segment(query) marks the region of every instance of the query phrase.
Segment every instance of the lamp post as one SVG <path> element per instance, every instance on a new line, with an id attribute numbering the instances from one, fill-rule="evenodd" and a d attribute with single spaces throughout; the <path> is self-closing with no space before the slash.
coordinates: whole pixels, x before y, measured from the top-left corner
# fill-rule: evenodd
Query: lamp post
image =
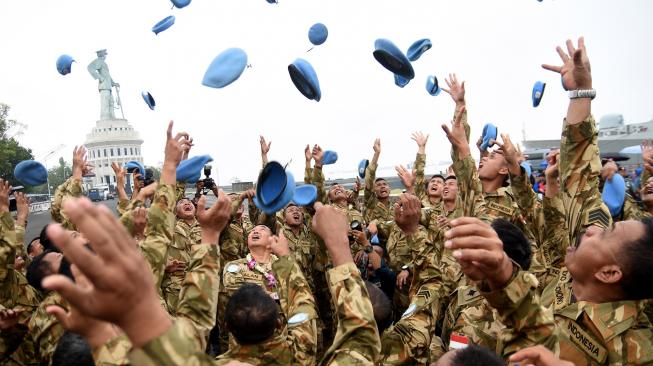
<path id="1" fill-rule="evenodd" d="M 44 156 L 43 159 L 44 165 L 46 169 L 47 174 L 46 177 L 46 181 L 48 192 L 48 199 L 51 200 L 51 190 L 49 180 L 49 173 L 48 169 L 47 160 L 53 155 L 66 146 L 62 144 L 60 144 Z"/>

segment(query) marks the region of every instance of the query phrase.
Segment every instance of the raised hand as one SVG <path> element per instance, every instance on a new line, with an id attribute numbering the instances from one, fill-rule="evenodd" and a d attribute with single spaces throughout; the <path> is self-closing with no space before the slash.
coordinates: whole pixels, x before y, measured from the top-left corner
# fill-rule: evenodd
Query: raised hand
<path id="1" fill-rule="evenodd" d="M 645 169 L 650 173 L 653 174 L 653 140 L 644 140 L 641 145 L 642 157 L 644 164 Z"/>
<path id="2" fill-rule="evenodd" d="M 157 181 L 153 183 L 143 187 L 138 190 L 137 199 L 144 202 L 148 199 L 152 199 L 156 191 L 158 185 Z"/>
<path id="3" fill-rule="evenodd" d="M 272 142 L 267 143 L 264 137 L 260 135 L 260 146 L 262 161 L 264 165 L 268 163 L 268 159 L 267 155 L 270 149 L 271 144 Z"/>
<path id="4" fill-rule="evenodd" d="M 30 198 L 26 197 L 24 193 L 20 192 L 13 192 L 14 196 L 16 200 L 17 210 L 16 221 L 18 225 L 25 227 L 29 213 Z"/>
<path id="5" fill-rule="evenodd" d="M 82 177 L 87 175 L 91 172 L 93 167 L 87 162 L 87 158 L 86 154 L 87 150 L 84 146 L 75 146 L 73 153 L 73 163 L 72 172 L 74 179 L 82 179 Z"/>
<path id="6" fill-rule="evenodd" d="M 380 154 L 381 152 L 381 142 L 379 138 L 375 139 L 373 149 L 373 150 L 375 154 Z"/>
<path id="7" fill-rule="evenodd" d="M 312 153 L 309 145 L 307 144 L 304 150 L 305 156 L 305 161 L 309 164 L 312 158 Z"/>
<path id="8" fill-rule="evenodd" d="M 3 179 L 0 179 L 0 213 L 9 212 L 9 195 L 11 191 L 11 186 L 10 186 L 8 181 L 4 181 Z"/>
<path id="9" fill-rule="evenodd" d="M 189 138 L 188 143 L 188 144 L 184 149 L 183 153 L 182 154 L 182 161 L 187 159 L 189 155 L 190 149 L 191 151 L 192 146 L 194 146 L 193 142 L 193 138 Z"/>
<path id="10" fill-rule="evenodd" d="M 399 198 L 399 202 L 395 203 L 395 221 L 397 225 L 406 235 L 414 234 L 418 229 L 419 221 L 421 213 L 421 202 L 415 195 L 403 193 Z"/>
<path id="11" fill-rule="evenodd" d="M 548 178 L 557 178 L 559 175 L 559 167 L 558 169 L 560 150 L 558 149 L 552 149 L 548 154 L 546 158 L 548 166 L 545 170 L 545 176 Z"/>
<path id="12" fill-rule="evenodd" d="M 414 187 L 416 180 L 416 176 L 414 171 L 410 171 L 403 167 L 403 166 L 400 165 L 395 167 L 396 170 L 399 177 L 409 193 L 413 193 L 414 191 Z"/>
<path id="13" fill-rule="evenodd" d="M 190 149 L 191 142 L 189 140 L 189 136 L 187 133 L 183 132 L 178 133 L 173 136 L 172 132 L 174 123 L 173 121 L 170 121 L 168 127 L 166 135 L 165 157 L 164 164 L 168 163 L 176 168 L 179 164 L 182 159 L 184 152 Z"/>
<path id="14" fill-rule="evenodd" d="M 560 74 L 562 78 L 562 83 L 565 90 L 575 90 L 592 89 L 592 83 L 591 70 L 583 36 L 578 39 L 578 49 L 574 48 L 572 40 L 566 40 L 567 53 L 559 45 L 556 49 L 561 59 L 563 64 L 560 66 L 545 64 L 542 65 L 543 68 Z"/>
<path id="15" fill-rule="evenodd" d="M 452 146 L 456 148 L 460 153 L 461 157 L 464 157 L 463 151 L 467 151 L 469 154 L 469 143 L 468 143 L 464 127 L 462 123 L 462 116 L 465 110 L 464 105 L 458 109 L 458 113 L 456 113 L 455 119 L 451 123 L 451 128 L 445 124 L 441 126 L 445 133 Z"/>
<path id="16" fill-rule="evenodd" d="M 458 107 L 465 104 L 465 82 L 459 83 L 459 82 L 455 73 L 453 74 L 449 74 L 449 78 L 445 78 L 446 85 L 447 83 L 448 88 L 441 88 L 450 95 Z"/>
<path id="17" fill-rule="evenodd" d="M 133 216 L 133 228 L 132 232 L 134 239 L 139 240 L 144 239 L 145 235 L 144 235 L 147 224 L 147 209 L 143 207 L 138 207 L 134 209 Z"/>
<path id="18" fill-rule="evenodd" d="M 420 131 L 421 132 L 416 132 L 411 135 L 411 139 L 415 141 L 417 143 L 418 147 L 418 152 L 422 154 L 424 153 L 425 149 L 429 136 L 429 134 L 425 135 Z"/>
<path id="19" fill-rule="evenodd" d="M 324 153 L 324 152 L 320 146 L 316 144 L 313 148 L 312 151 L 312 157 L 315 162 L 315 166 L 317 167 L 321 167 L 322 165 L 322 161 Z"/>
<path id="20" fill-rule="evenodd" d="M 520 151 L 513 144 L 508 134 L 501 134 L 502 142 L 494 141 L 494 143 L 498 145 L 509 167 L 511 174 L 516 175 L 521 175 L 520 162 L 519 163 L 520 155 Z"/>

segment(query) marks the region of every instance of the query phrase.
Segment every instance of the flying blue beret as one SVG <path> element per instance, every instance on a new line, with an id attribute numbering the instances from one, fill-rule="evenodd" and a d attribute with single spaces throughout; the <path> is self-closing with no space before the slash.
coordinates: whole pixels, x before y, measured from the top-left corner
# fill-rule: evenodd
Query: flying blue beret
<path id="1" fill-rule="evenodd" d="M 432 96 L 436 96 L 440 94 L 441 90 L 438 83 L 437 77 L 433 75 L 427 77 L 426 88 L 427 92 Z"/>
<path id="2" fill-rule="evenodd" d="M 175 22 L 175 16 L 172 16 L 172 15 L 165 18 L 154 25 L 152 29 L 153 32 L 158 35 L 158 33 L 162 32 L 166 30 L 172 26 Z"/>
<path id="3" fill-rule="evenodd" d="M 540 81 L 535 82 L 535 83 L 533 87 L 532 94 L 532 101 L 533 107 L 538 107 L 543 96 L 546 84 Z"/>
<path id="4" fill-rule="evenodd" d="M 296 204 L 300 206 L 308 206 L 312 204 L 317 198 L 317 190 L 316 186 L 309 184 L 305 184 L 295 188 L 293 195 L 293 199 L 292 201 Z"/>
<path id="5" fill-rule="evenodd" d="M 322 162 L 323 165 L 328 165 L 333 164 L 337 161 L 338 157 L 338 156 L 337 152 L 330 150 L 326 150 L 323 155 Z"/>
<path id="6" fill-rule="evenodd" d="M 279 2 L 276 0 L 266 0 L 268 3 L 272 4 L 276 4 Z"/>
<path id="7" fill-rule="evenodd" d="M 428 51 L 432 46 L 432 42 L 428 39 L 422 39 L 413 43 L 409 48 L 407 52 L 407 58 L 411 61 L 415 61 L 419 59 L 424 52 Z"/>
<path id="8" fill-rule="evenodd" d="M 247 55 L 244 50 L 237 48 L 230 48 L 219 54 L 210 64 L 204 76 L 202 83 L 203 85 L 214 88 L 221 88 L 230 84 L 239 78 L 247 65 Z"/>
<path id="9" fill-rule="evenodd" d="M 307 98 L 319 102 L 321 98 L 321 92 L 316 72 L 308 61 L 299 58 L 287 67 L 292 81 L 298 90 Z"/>
<path id="10" fill-rule="evenodd" d="M 384 67 L 395 74 L 397 74 L 405 79 L 412 80 L 415 75 L 413 67 L 408 59 L 399 48 L 390 41 L 386 39 L 377 39 L 375 42 L 375 50 L 373 53 L 374 58 Z"/>
<path id="11" fill-rule="evenodd" d="M 531 176 L 532 172 L 532 168 L 530 164 L 526 161 L 524 161 L 520 163 L 520 166 L 524 169 L 527 178 Z"/>
<path id="12" fill-rule="evenodd" d="M 619 174 L 614 174 L 611 180 L 606 180 L 603 187 L 602 198 L 604 202 L 608 207 L 611 215 L 614 217 L 620 214 L 622 210 L 625 199 L 626 189 L 624 178 Z"/>
<path id="13" fill-rule="evenodd" d="M 60 56 L 59 56 L 56 62 L 56 66 L 57 70 L 61 75 L 65 75 L 71 72 L 72 64 L 75 60 L 70 56 L 65 54 Z"/>
<path id="14" fill-rule="evenodd" d="M 24 160 L 17 164 L 14 169 L 14 174 L 15 178 L 19 180 L 23 184 L 29 186 L 35 186 L 43 184 L 47 182 L 48 177 L 48 173 L 45 167 L 40 163 L 36 161 L 32 160 Z"/>
<path id="15" fill-rule="evenodd" d="M 482 143 L 480 147 L 481 150 L 485 151 L 488 147 L 492 147 L 493 145 L 494 144 L 490 142 L 491 139 L 495 140 L 497 139 L 498 131 L 497 127 L 490 123 L 488 123 L 483 127 L 482 138 Z"/>
<path id="16" fill-rule="evenodd" d="M 327 40 L 328 34 L 328 29 L 323 23 L 317 23 L 310 27 L 308 35 L 309 40 L 312 44 L 317 46 L 323 44 Z"/>
<path id="17" fill-rule="evenodd" d="M 358 166 L 358 174 L 361 179 L 363 179 L 365 178 L 366 170 L 369 164 L 369 160 L 367 159 L 362 159 Z"/>
<path id="18" fill-rule="evenodd" d="M 294 179 L 291 173 L 286 171 L 278 162 L 269 162 L 263 169 L 258 177 L 256 189 L 256 195 L 253 199 L 254 204 L 262 211 L 267 214 L 272 214 L 280 210 L 288 204 L 293 198 L 295 187 Z"/>
<path id="19" fill-rule="evenodd" d="M 208 155 L 200 155 L 202 156 L 197 156 L 181 161 L 176 170 L 176 179 L 178 182 L 195 183 L 200 179 L 201 173 L 205 165 L 214 160 Z"/>
<path id="20" fill-rule="evenodd" d="M 171 0 L 173 4 L 175 7 L 180 9 L 185 7 L 189 5 L 191 1 L 192 0 Z"/>
<path id="21" fill-rule="evenodd" d="M 402 77 L 396 74 L 394 76 L 395 84 L 400 87 L 402 88 L 407 85 L 410 81 L 409 79 L 405 79 Z"/>
<path id="22" fill-rule="evenodd" d="M 142 96 L 145 102 L 151 110 L 154 110 L 156 104 L 154 99 L 150 93 L 148 92 L 143 91 L 142 94 Z"/>
<path id="23" fill-rule="evenodd" d="M 137 161 L 129 161 L 124 164 L 124 166 L 127 170 L 127 171 L 131 173 L 132 172 L 137 168 L 142 177 L 146 174 L 144 166 L 139 162 Z"/>

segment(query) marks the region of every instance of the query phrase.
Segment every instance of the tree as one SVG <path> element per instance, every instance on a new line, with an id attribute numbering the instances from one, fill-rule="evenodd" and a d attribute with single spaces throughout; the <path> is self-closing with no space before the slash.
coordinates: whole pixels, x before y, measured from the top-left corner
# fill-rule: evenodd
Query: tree
<path id="1" fill-rule="evenodd" d="M 8 181 L 14 186 L 22 184 L 15 179 L 13 172 L 14 168 L 20 161 L 33 159 L 33 155 L 31 149 L 24 148 L 10 133 L 13 128 L 24 126 L 14 120 L 8 118 L 10 108 L 7 104 L 0 103 L 0 177 Z M 36 187 L 27 187 L 26 191 L 31 192 Z"/>
<path id="2" fill-rule="evenodd" d="M 58 161 L 59 165 L 51 168 L 48 171 L 49 185 L 55 189 L 65 182 L 72 174 L 72 170 L 71 166 L 66 163 L 63 157 L 60 157 Z M 45 191 L 47 192 L 47 187 L 45 187 Z"/>

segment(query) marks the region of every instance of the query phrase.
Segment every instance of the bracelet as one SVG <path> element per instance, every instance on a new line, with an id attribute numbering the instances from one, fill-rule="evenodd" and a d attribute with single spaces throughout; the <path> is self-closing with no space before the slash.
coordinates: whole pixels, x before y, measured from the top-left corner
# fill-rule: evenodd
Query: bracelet
<path id="1" fill-rule="evenodd" d="M 594 99 L 596 96 L 596 90 L 594 89 L 589 89 L 585 90 L 573 90 L 569 91 L 569 98 L 572 99 L 587 98 Z"/>

